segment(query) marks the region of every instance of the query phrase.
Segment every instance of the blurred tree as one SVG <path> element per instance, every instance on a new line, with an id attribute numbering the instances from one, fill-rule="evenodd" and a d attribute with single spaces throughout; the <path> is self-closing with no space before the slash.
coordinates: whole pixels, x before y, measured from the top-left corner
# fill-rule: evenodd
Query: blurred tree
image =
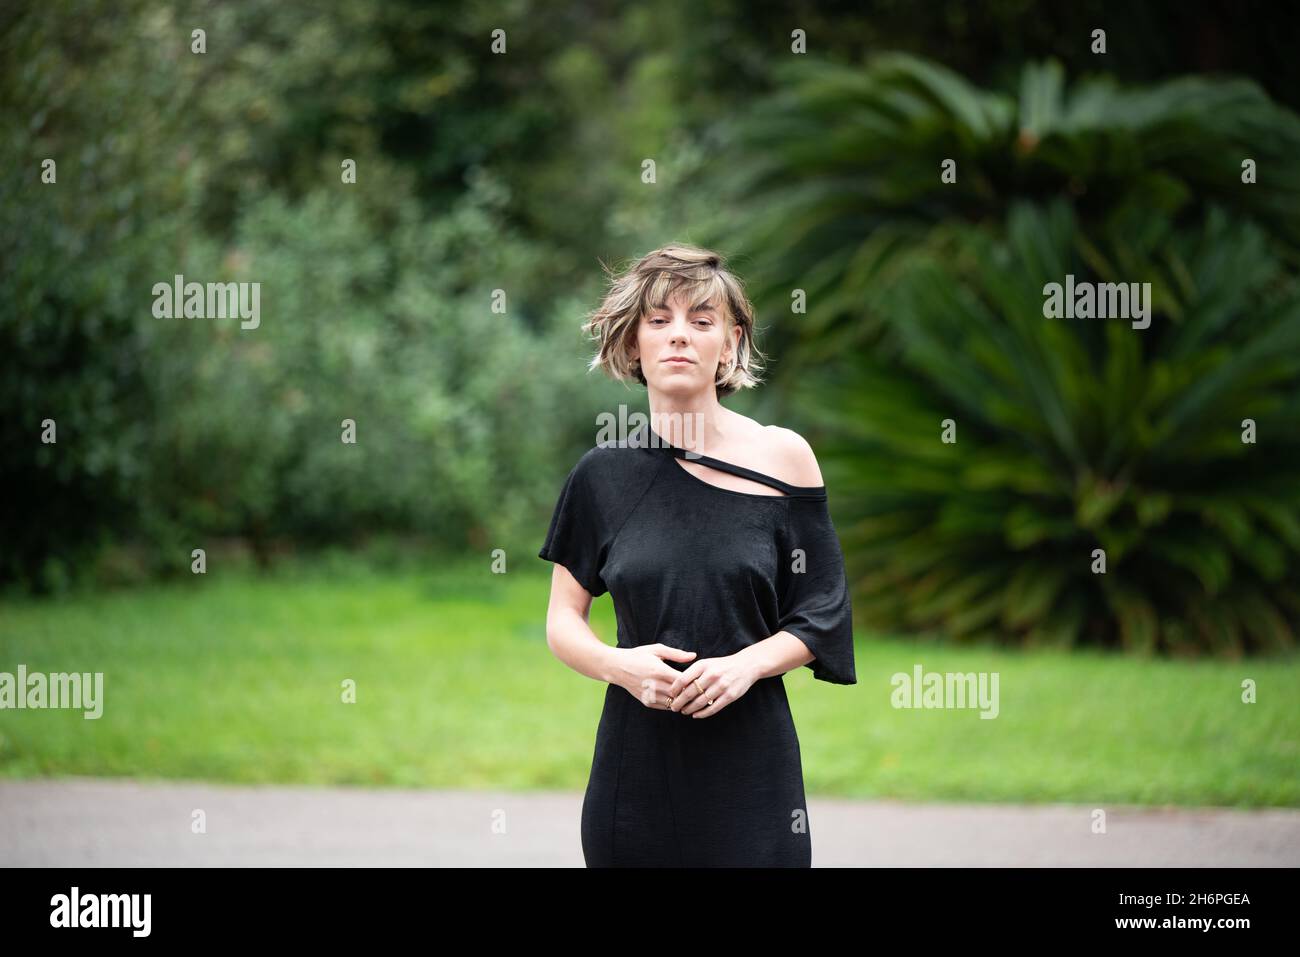
<path id="1" fill-rule="evenodd" d="M 1250 68 L 1275 95 L 1287 96 L 1296 67 L 1280 31 L 1219 5 L 1162 11 L 1167 30 L 1151 30 L 1146 5 L 992 3 L 976 17 L 961 3 L 780 4 L 734 0 L 483 5 L 464 0 L 304 6 L 267 1 L 43 0 L 0 9 L 0 359 L 2 524 L 0 579 L 53 589 L 80 575 L 101 543 L 138 539 L 153 570 L 183 571 L 193 542 L 214 535 L 249 536 L 265 556 L 276 538 L 348 542 L 385 529 L 435 536 L 449 547 L 534 540 L 566 468 L 590 442 L 595 411 L 644 401 L 642 392 L 581 375 L 589 350 L 576 333 L 603 280 L 598 263 L 639 254 L 670 239 L 706 241 L 709 223 L 729 210 L 708 177 L 734 136 L 720 119 L 790 82 L 773 71 L 788 59 L 791 29 L 807 29 L 811 50 L 849 65 L 883 45 L 930 51 L 979 79 L 1001 80 L 1029 53 L 1056 52 L 1077 69 L 1107 68 L 1127 77 L 1199 67 Z M 925 224 L 949 217 L 1000 217 L 1002 193 L 1048 199 L 1060 186 L 1048 163 L 1006 160 L 994 136 L 987 167 L 951 194 L 902 191 L 890 215 L 899 243 L 913 242 L 904 220 Z M 151 285 L 180 273 L 204 281 L 262 281 L 266 322 L 254 333 L 211 322 L 155 320 L 149 312 Z M 777 325 L 778 375 L 871 332 L 872 308 L 836 310 L 824 284 L 803 340 L 789 343 Z M 865 265 L 843 272 L 836 243 L 800 242 L 818 272 L 854 307 Z M 1217 111 L 1231 125 L 1232 97 L 1178 115 L 1159 137 L 1201 136 Z M 896 147 L 948 150 L 941 121 L 934 132 L 905 131 Z M 1111 36 L 1107 57 L 1094 57 L 1079 36 L 1103 18 Z M 760 285 L 784 280 L 735 248 L 733 262 Z M 1080 179 L 1100 197 L 1132 169 Z M 341 418 L 357 418 L 362 441 L 345 448 L 336 435 Z M 759 393 L 733 403 L 759 415 L 779 394 Z M 1219 155 L 1207 151 L 1197 191 L 1216 181 Z M 507 315 L 483 311 L 494 289 L 508 293 Z M 58 160 L 58 184 L 40 182 L 41 159 Z M 58 422 L 58 446 L 38 442 L 45 418 Z M 339 182 L 343 159 L 356 160 L 357 184 Z M 191 53 L 191 30 L 206 30 L 206 53 Z M 1276 163 L 1260 211 L 1279 197 Z M 657 161 L 657 183 L 641 182 L 643 160 Z M 493 31 L 505 30 L 506 53 L 492 51 Z"/>

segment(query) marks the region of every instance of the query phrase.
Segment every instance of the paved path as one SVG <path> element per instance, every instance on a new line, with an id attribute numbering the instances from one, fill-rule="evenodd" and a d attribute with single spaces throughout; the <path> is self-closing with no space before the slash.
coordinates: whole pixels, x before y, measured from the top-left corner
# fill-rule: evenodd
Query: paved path
<path id="1" fill-rule="evenodd" d="M 358 788 L 256 787 L 114 779 L 67 778 L 29 781 L 0 781 L 0 866 L 584 866 L 578 833 L 582 793 L 376 790 Z M 1300 867 L 1300 810 L 1156 809 L 1117 806 L 1105 807 L 1107 834 L 1091 833 L 1092 807 L 1072 805 L 970 805 L 812 799 L 809 810 L 814 866 L 1281 866 Z M 191 832 L 195 809 L 204 811 L 207 833 Z"/>

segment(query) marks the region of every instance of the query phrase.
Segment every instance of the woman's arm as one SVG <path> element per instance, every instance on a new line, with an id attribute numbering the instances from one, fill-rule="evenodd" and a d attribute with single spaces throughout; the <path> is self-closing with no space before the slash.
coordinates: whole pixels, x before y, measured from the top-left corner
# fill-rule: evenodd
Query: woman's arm
<path id="1" fill-rule="evenodd" d="M 736 653 L 736 657 L 746 662 L 755 672 L 755 680 L 784 674 L 807 664 L 814 660 L 815 656 L 801 640 L 788 632 L 781 631 L 768 638 L 745 647 Z"/>
<path id="2" fill-rule="evenodd" d="M 612 682 L 614 677 L 613 667 L 616 649 L 603 642 L 589 626 L 589 612 L 593 597 L 563 565 L 556 563 L 554 567 L 546 623 L 547 644 L 554 655 L 571 668 L 588 677 L 604 682 Z"/>
<path id="3" fill-rule="evenodd" d="M 551 597 L 547 615 L 547 642 L 552 653 L 571 668 L 588 677 L 623 688 L 649 708 L 667 710 L 670 704 L 666 690 L 681 673 L 667 664 L 667 660 L 689 663 L 697 654 L 659 643 L 633 648 L 612 647 L 601 641 L 590 627 L 588 619 L 592 596 L 563 565 L 557 563 L 553 572 Z"/>

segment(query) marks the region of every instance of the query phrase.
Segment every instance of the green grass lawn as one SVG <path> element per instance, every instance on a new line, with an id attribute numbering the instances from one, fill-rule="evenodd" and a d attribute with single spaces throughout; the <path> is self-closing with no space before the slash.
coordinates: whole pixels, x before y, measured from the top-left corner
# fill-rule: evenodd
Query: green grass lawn
<path id="1" fill-rule="evenodd" d="M 104 715 L 95 721 L 61 710 L 0 710 L 0 776 L 90 775 L 256 782 L 524 789 L 584 788 L 605 687 L 570 670 L 550 654 L 543 635 L 550 566 L 530 556 L 508 575 L 491 574 L 486 562 L 421 571 L 375 571 L 352 563 L 291 566 L 271 576 L 216 572 L 177 584 L 0 605 L 0 670 L 104 672 Z M 1241 663 L 1140 661 L 1094 654 L 1022 653 L 927 645 L 859 636 L 855 687 L 816 682 L 806 667 L 786 676 L 810 792 L 822 795 L 948 800 L 1265 806 L 1300 805 L 1300 663 L 1296 658 Z M 973 710 L 904 710 L 891 707 L 891 676 L 920 664 L 926 671 L 998 672 L 1001 713 L 989 721 Z M 607 595 L 593 606 L 593 627 L 612 643 L 614 610 Z M 1259 703 L 1241 703 L 1241 682 L 1255 680 Z M 343 680 L 356 681 L 357 703 L 341 702 Z"/>

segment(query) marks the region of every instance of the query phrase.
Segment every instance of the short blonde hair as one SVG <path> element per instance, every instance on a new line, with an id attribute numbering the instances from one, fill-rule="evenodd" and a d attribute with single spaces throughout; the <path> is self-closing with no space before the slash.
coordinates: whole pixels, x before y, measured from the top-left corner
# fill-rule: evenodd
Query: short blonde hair
<path id="1" fill-rule="evenodd" d="M 680 294 L 691 305 L 718 304 L 724 314 L 724 330 L 728 343 L 733 323 L 741 328 L 738 346 L 729 366 L 721 365 L 714 381 L 719 398 L 759 384 L 764 358 L 754 343 L 754 313 L 740 279 L 727 270 L 720 254 L 688 244 L 672 243 L 648 253 L 620 276 L 606 267 L 611 286 L 599 305 L 589 314 L 582 330 L 599 345 L 589 369 L 601 368 L 613 379 L 623 381 L 634 379 L 646 385 L 639 361 L 629 358 L 630 345 L 634 345 L 640 321 L 650 309 L 661 307 L 675 294 Z"/>

